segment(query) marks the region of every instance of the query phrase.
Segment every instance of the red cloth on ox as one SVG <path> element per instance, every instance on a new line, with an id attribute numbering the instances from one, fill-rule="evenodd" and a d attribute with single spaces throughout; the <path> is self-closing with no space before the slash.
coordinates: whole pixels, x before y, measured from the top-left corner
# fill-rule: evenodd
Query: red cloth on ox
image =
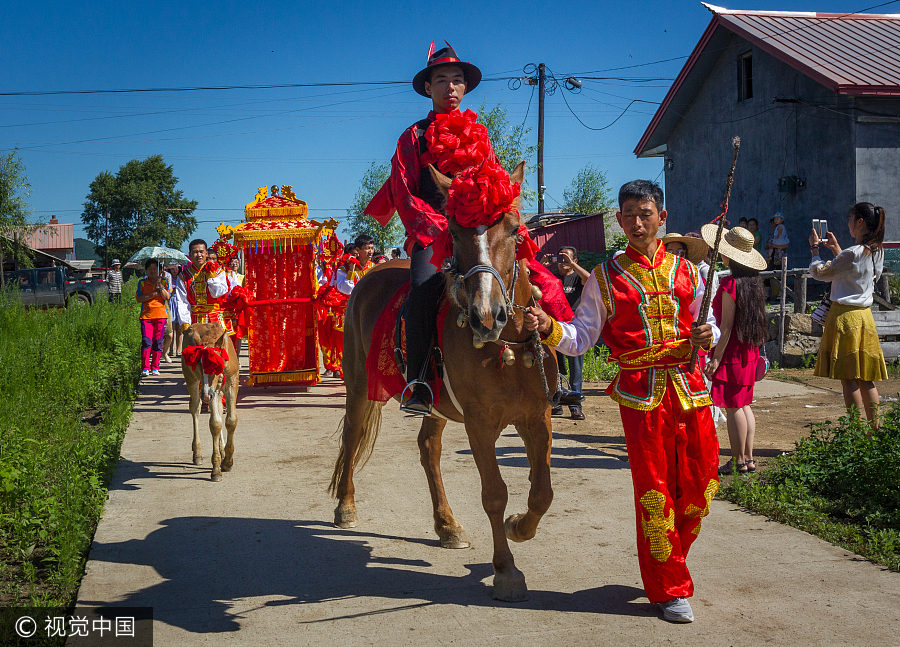
<path id="1" fill-rule="evenodd" d="M 366 361 L 369 400 L 384 402 L 401 393 L 405 387 L 407 382 L 397 365 L 394 353 L 395 332 L 396 322 L 405 299 L 409 292 L 409 282 L 398 288 L 378 317 L 374 328 Z M 441 303 L 437 317 L 438 347 L 443 347 L 443 329 L 450 304 L 449 300 L 445 299 Z M 431 386 L 434 394 L 434 405 L 438 404 L 442 381 L 437 377 Z M 405 326 L 401 330 L 401 344 L 405 350 L 406 345 Z"/>
<path id="2" fill-rule="evenodd" d="M 183 349 L 183 356 L 185 361 L 190 367 L 195 369 L 200 361 L 204 373 L 210 375 L 218 375 L 224 373 L 225 363 L 228 359 L 228 355 L 226 349 L 222 348 L 203 346 L 188 346 Z"/>

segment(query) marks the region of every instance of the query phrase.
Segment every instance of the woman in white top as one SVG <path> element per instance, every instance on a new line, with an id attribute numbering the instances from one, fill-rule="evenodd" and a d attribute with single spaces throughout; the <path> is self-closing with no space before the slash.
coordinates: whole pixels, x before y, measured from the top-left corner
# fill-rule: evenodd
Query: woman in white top
<path id="1" fill-rule="evenodd" d="M 830 298 L 832 302 L 825 325 L 814 375 L 841 380 L 845 404 L 849 410 L 853 407 L 864 412 L 872 427 L 877 427 L 876 410 L 879 403 L 879 394 L 873 382 L 887 379 L 887 371 L 875 324 L 870 307 L 873 301 L 874 285 L 883 268 L 884 209 L 869 202 L 860 202 L 851 207 L 848 217 L 848 228 L 857 245 L 842 250 L 833 233 L 828 231 L 828 240 L 823 243 L 836 257 L 825 264 L 819 256 L 818 249 L 820 241 L 814 229 L 809 238 L 812 254 L 810 272 L 814 279 L 831 282 Z"/>

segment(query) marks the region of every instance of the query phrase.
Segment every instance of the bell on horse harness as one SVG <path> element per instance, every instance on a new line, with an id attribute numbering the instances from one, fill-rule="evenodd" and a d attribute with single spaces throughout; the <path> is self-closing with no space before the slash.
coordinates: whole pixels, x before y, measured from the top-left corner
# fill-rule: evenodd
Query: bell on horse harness
<path id="1" fill-rule="evenodd" d="M 532 368 L 535 362 L 535 357 L 533 353 L 527 350 L 522 356 L 523 364 L 526 368 Z"/>
<path id="2" fill-rule="evenodd" d="M 468 325 L 468 316 L 464 311 L 460 311 L 457 318 L 457 326 L 462 329 Z"/>
<path id="3" fill-rule="evenodd" d="M 501 353 L 501 359 L 504 365 L 510 366 L 515 363 L 515 354 L 513 350 L 508 345 L 504 345 L 503 349 Z"/>
<path id="4" fill-rule="evenodd" d="M 543 296 L 541 289 L 537 286 L 531 283 L 531 289 L 532 295 L 535 301 L 540 301 Z"/>

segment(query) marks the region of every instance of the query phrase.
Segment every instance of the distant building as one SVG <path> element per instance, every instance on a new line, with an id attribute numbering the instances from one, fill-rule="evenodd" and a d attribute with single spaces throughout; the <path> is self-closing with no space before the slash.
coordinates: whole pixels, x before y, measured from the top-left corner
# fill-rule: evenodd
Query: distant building
<path id="1" fill-rule="evenodd" d="M 872 201 L 887 209 L 887 240 L 900 239 L 900 15 L 842 14 L 729 10 L 704 3 L 714 16 L 637 145 L 634 153 L 640 157 L 663 156 L 670 229 L 681 231 L 695 230 L 718 215 L 731 158 L 731 138 L 739 134 L 742 143 L 728 217 L 733 226 L 740 217 L 757 218 L 765 242 L 773 212 L 783 211 L 791 243 L 788 253 L 791 267 L 804 266 L 809 260 L 808 238 L 811 218 L 826 218 L 841 242 L 847 244 L 847 207 L 858 201 Z"/>
<path id="2" fill-rule="evenodd" d="M 32 248 L 60 259 L 70 261 L 76 259 L 73 232 L 73 224 L 61 224 L 54 214 L 47 224 L 23 236 L 23 242 Z"/>
<path id="3" fill-rule="evenodd" d="M 604 229 L 604 213 L 587 215 L 562 212 L 547 212 L 539 214 L 525 214 L 524 218 L 531 237 L 543 253 L 557 253 L 562 246 L 573 246 L 576 250 L 603 253 L 607 247 Z"/>

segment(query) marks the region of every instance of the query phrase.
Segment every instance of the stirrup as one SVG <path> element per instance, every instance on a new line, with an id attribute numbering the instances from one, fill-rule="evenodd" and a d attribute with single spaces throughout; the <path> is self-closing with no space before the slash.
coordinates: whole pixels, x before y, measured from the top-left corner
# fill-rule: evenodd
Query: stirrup
<path id="1" fill-rule="evenodd" d="M 430 386 L 427 382 L 420 379 L 413 379 L 404 388 L 400 396 L 400 410 L 408 414 L 419 416 L 427 416 L 431 414 L 433 409 L 434 395 Z M 429 396 L 428 411 L 423 411 L 416 409 L 410 409 L 405 405 L 409 398 L 404 401 L 404 397 L 409 390 L 411 398 L 412 392 L 412 388 L 419 384 L 423 385 L 428 390 Z"/>

